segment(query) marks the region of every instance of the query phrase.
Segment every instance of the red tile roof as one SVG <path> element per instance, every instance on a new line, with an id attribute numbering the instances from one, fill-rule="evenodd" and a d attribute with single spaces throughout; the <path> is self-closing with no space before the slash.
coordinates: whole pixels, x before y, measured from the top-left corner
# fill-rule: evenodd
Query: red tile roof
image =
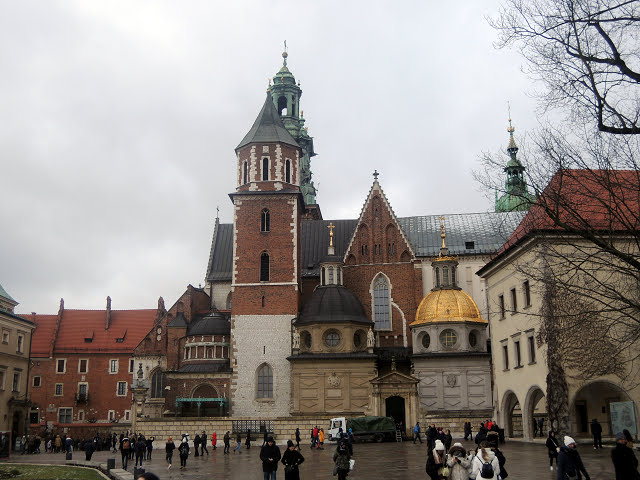
<path id="1" fill-rule="evenodd" d="M 55 344 L 55 353 L 91 352 L 96 353 L 130 353 L 152 328 L 157 314 L 157 309 L 133 310 L 111 310 L 109 330 L 105 330 L 105 310 L 78 310 L 64 309 L 62 319 Z M 34 334 L 32 353 L 43 353 L 48 355 L 49 347 L 57 319 L 57 315 L 36 315 L 36 320 L 37 327 Z M 87 338 L 92 338 L 92 342 L 85 342 Z"/>
<path id="2" fill-rule="evenodd" d="M 562 233 L 591 232 L 595 234 L 610 233 L 620 233 L 640 230 L 640 171 L 632 170 L 605 170 L 566 169 L 556 172 L 545 189 L 499 252 L 497 258 L 533 233 Z"/>

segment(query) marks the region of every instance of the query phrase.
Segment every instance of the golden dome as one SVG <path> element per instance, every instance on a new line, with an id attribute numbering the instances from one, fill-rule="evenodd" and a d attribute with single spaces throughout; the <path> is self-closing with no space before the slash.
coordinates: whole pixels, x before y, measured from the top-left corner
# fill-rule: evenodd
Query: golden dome
<path id="1" fill-rule="evenodd" d="M 438 322 L 465 322 L 488 323 L 480 315 L 479 309 L 474 301 L 468 294 L 461 290 L 453 289 L 443 289 L 441 290 L 435 290 L 431 292 L 423 298 L 416 312 L 416 319 L 410 326 L 414 326 Z"/>

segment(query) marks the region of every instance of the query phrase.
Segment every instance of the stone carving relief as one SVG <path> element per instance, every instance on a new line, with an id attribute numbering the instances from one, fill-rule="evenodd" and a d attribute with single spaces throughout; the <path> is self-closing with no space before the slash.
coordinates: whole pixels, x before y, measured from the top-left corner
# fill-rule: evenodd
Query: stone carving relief
<path id="1" fill-rule="evenodd" d="M 328 385 L 334 388 L 335 388 L 339 387 L 341 383 L 341 378 L 339 377 L 334 373 L 332 373 L 327 379 Z"/>

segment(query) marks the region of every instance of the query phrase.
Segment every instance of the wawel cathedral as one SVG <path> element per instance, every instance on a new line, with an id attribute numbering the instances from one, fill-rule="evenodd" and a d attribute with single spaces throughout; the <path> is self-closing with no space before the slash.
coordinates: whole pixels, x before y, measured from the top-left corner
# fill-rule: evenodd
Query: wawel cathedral
<path id="1" fill-rule="evenodd" d="M 237 146 L 234 165 L 236 184 L 229 186 L 234 215 L 227 224 L 216 219 L 204 288 L 190 287 L 167 312 L 162 305 L 153 327 L 136 348 L 134 354 L 140 389 L 132 388 L 143 417 L 184 416 L 224 416 L 265 419 L 299 416 L 322 418 L 346 415 L 390 415 L 407 427 L 425 419 L 483 420 L 492 416 L 492 387 L 484 282 L 475 274 L 504 243 L 525 214 L 508 191 L 526 188 L 512 130 L 508 149 L 511 159 L 505 170 L 507 193 L 496 201 L 496 213 L 397 217 L 375 171 L 369 192 L 363 192 L 363 208 L 350 219 L 324 219 L 316 199 L 311 167 L 315 151 L 300 109 L 302 90 L 288 67 L 285 52 L 283 66 L 274 76 L 256 120 Z"/>

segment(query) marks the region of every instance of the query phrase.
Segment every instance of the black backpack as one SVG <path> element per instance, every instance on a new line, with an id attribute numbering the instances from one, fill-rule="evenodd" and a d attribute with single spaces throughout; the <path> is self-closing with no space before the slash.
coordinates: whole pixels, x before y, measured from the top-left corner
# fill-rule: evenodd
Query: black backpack
<path id="1" fill-rule="evenodd" d="M 494 478 L 494 471 L 492 466 L 491 463 L 487 462 L 482 462 L 482 467 L 480 471 L 480 474 L 481 478 L 490 479 Z"/>

